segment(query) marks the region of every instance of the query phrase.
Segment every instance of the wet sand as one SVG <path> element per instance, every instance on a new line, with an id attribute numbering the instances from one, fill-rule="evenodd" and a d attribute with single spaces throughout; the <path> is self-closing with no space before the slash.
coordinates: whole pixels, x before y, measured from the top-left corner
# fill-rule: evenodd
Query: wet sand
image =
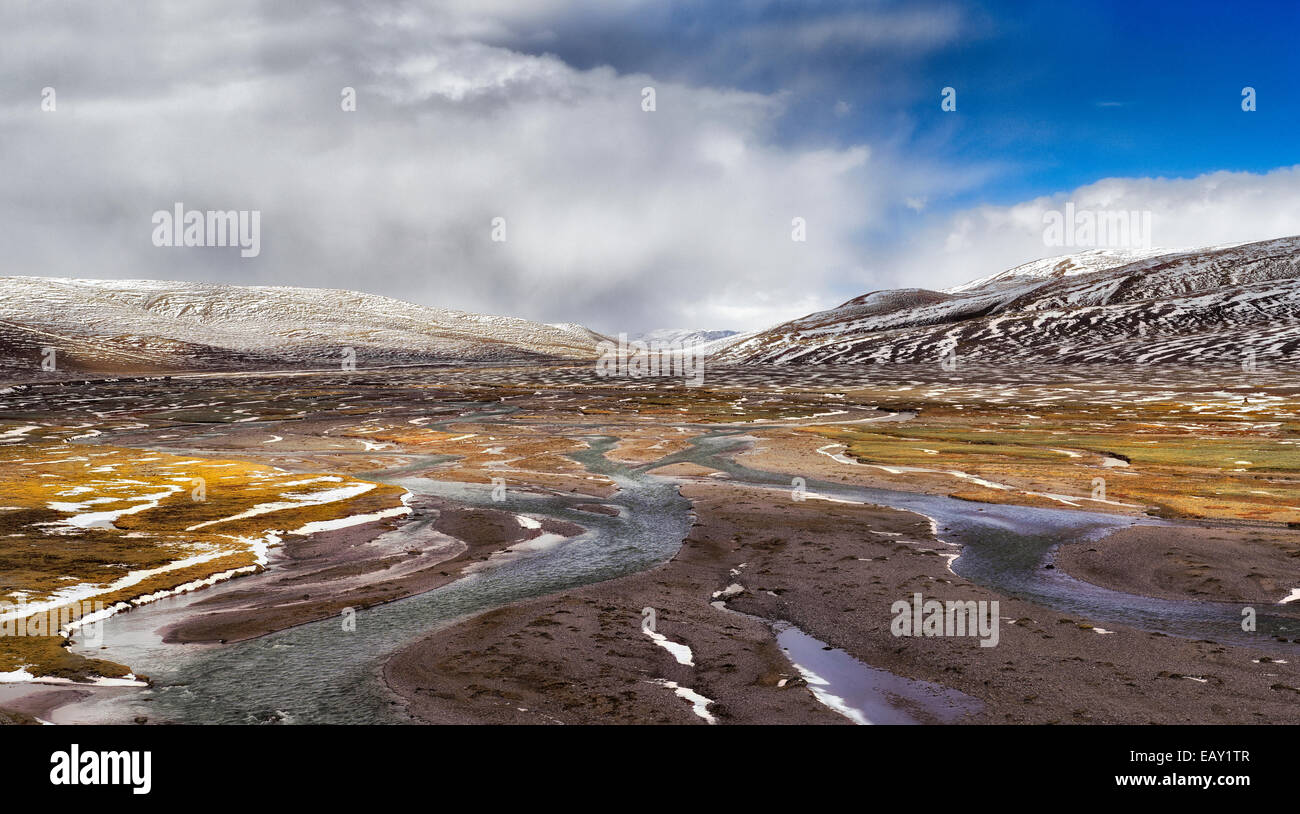
<path id="1" fill-rule="evenodd" d="M 443 630 L 399 652 L 384 667 L 383 677 L 417 719 L 432 723 L 704 723 L 688 703 L 659 681 L 672 681 L 715 701 L 707 710 L 719 720 L 741 723 L 785 722 L 848 723 L 845 719 L 820 705 L 800 682 L 790 682 L 799 675 L 784 658 L 767 625 L 710 607 L 709 594 L 728 584 L 730 568 L 743 559 L 741 546 L 707 535 L 697 526 L 679 553 L 669 563 L 649 571 L 494 610 Z M 695 666 L 684 665 L 643 631 L 645 607 L 654 609 L 654 629 L 672 641 L 689 644 Z"/>
<path id="2" fill-rule="evenodd" d="M 341 614 L 346 607 L 356 610 L 431 590 L 461 576 L 463 569 L 511 546 L 549 532 L 571 537 L 583 529 L 573 524 L 543 520 L 538 528 L 524 528 L 510 512 L 465 507 L 431 497 L 421 497 L 411 503 L 416 519 L 437 515 L 418 535 L 403 534 L 400 525 L 391 521 L 315 534 L 308 538 L 290 539 L 277 552 L 277 560 L 267 572 L 240 580 L 239 589 L 194 602 L 190 617 L 165 629 L 163 641 L 178 643 L 235 642 Z M 383 535 L 381 525 L 399 529 Z"/>
<path id="3" fill-rule="evenodd" d="M 0 685 L 0 724 L 40 725 L 44 722 L 50 722 L 58 708 L 63 705 L 83 700 L 102 688 L 88 689 L 70 688 L 65 686 L 29 683 L 8 685 Z"/>
<path id="4" fill-rule="evenodd" d="M 873 667 L 958 690 L 982 702 L 982 711 L 963 719 L 970 723 L 1300 723 L 1300 669 L 1248 649 L 1121 628 L 1103 634 L 1088 623 L 1026 602 L 1008 599 L 954 576 L 946 565 L 953 550 L 932 538 L 928 519 L 892 509 L 819 500 L 793 501 L 785 491 L 697 480 L 682 487 L 700 519 L 677 556 L 659 568 L 552 597 L 518 603 L 454 625 L 398 652 L 384 667 L 384 679 L 415 717 L 428 722 L 703 723 L 690 704 L 656 681 L 668 679 L 716 702 L 707 707 L 721 723 L 847 722 L 794 680 L 798 673 L 781 654 L 769 626 L 710 606 L 714 593 L 736 583 L 743 591 L 727 600 L 730 608 L 765 619 L 786 621 Z M 891 634 L 891 604 L 916 592 L 937 600 L 1000 600 L 1000 643 L 984 649 L 974 637 L 902 638 Z M 692 649 L 694 666 L 683 665 L 642 631 L 643 607 L 654 607 L 658 632 Z"/>
<path id="5" fill-rule="evenodd" d="M 346 608 L 359 609 L 428 591 L 461 577 L 467 569 L 516 544 L 547 533 L 573 537 L 584 530 L 575 524 L 549 519 L 538 520 L 538 528 L 525 528 L 511 512 L 464 506 L 424 495 L 411 501 L 415 515 L 288 539 L 273 551 L 268 569 L 203 592 L 186 608 L 182 620 L 161 630 L 162 641 L 175 644 L 236 642 L 338 615 Z M 130 688 L 31 683 L 0 684 L 0 723 L 36 724 L 43 720 L 59 722 L 58 708 L 92 696 L 136 691 Z M 411 526 L 420 526 L 417 534 L 409 538 L 402 532 Z"/>
<path id="6" fill-rule="evenodd" d="M 1066 544 L 1058 550 L 1054 562 L 1066 572 L 1090 583 L 1117 590 L 1163 598 L 1265 604 L 1277 603 L 1300 585 L 1300 533 L 1290 530 L 1240 526 L 1190 527 L 1139 526 L 1119 531 L 1097 542 Z"/>

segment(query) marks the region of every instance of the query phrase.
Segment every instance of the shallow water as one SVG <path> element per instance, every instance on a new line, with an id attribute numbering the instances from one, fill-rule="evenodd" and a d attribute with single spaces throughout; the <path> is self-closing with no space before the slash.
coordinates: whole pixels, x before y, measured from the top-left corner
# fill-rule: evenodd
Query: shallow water
<path id="1" fill-rule="evenodd" d="M 568 520 L 589 529 L 580 536 L 539 550 L 525 546 L 431 592 L 357 612 L 355 632 L 344 631 L 339 620 L 324 620 L 237 644 L 215 646 L 161 645 L 154 632 L 196 597 L 180 596 L 108 620 L 104 627 L 108 653 L 85 651 L 126 662 L 155 681 L 153 688 L 62 708 L 59 720 L 127 720 L 138 715 L 195 723 L 366 723 L 403 721 L 402 713 L 376 676 L 385 656 L 445 624 L 495 607 L 643 570 L 671 558 L 689 532 L 690 503 L 677 494 L 676 483 L 604 458 L 614 439 L 595 435 L 586 438 L 591 448 L 570 455 L 593 473 L 615 478 L 621 492 L 608 499 L 542 496 L 511 491 L 504 502 L 491 501 L 491 487 L 434 481 L 411 476 L 429 461 L 416 462 L 381 477 L 411 490 L 475 505 Z M 804 488 L 824 495 L 909 510 L 934 519 L 940 538 L 963 546 L 952 570 L 976 583 L 1099 623 L 1121 624 L 1183 636 L 1276 647 L 1269 636 L 1300 631 L 1297 620 L 1258 608 L 1259 633 L 1240 632 L 1240 606 L 1218 603 L 1157 600 L 1099 588 L 1042 567 L 1054 547 L 1063 542 L 1090 538 L 1145 520 L 1086 512 L 976 503 L 916 493 L 858 487 L 809 479 Z M 864 719 L 873 721 L 938 720 L 961 701 L 864 664 L 790 627 L 777 635 L 794 660 L 823 679 Z M 657 464 L 686 461 L 721 469 L 738 481 L 790 489 L 791 476 L 744 467 L 730 457 L 748 443 L 739 428 L 720 428 Z M 619 506 L 618 518 L 577 511 L 581 501 Z M 236 580 L 200 593 L 199 598 L 241 589 Z M 417 535 L 428 521 L 415 520 L 400 532 Z M 513 412 L 504 407 L 482 412 L 483 419 Z"/>
<path id="2" fill-rule="evenodd" d="M 1067 614 L 1076 614 L 1098 624 L 1110 623 L 1185 637 L 1294 651 L 1295 646 L 1276 642 L 1273 636 L 1300 636 L 1300 618 L 1280 612 L 1278 606 L 1256 605 L 1256 632 L 1241 631 L 1241 604 L 1157 599 L 1106 589 L 1071 577 L 1058 569 L 1046 569 L 1052 551 L 1062 543 L 1097 539 L 1115 530 L 1138 524 L 1170 524 L 1164 521 L 1074 510 L 977 503 L 943 496 L 855 486 L 807 478 L 803 489 L 830 497 L 908 510 L 933 519 L 939 539 L 960 545 L 960 556 L 950 564 L 955 574 L 1009 596 L 1029 600 Z M 737 429 L 698 438 L 692 448 L 665 459 L 665 463 L 684 461 L 720 469 L 736 481 L 792 489 L 792 476 L 749 468 L 734 461 L 733 454 L 747 447 L 749 440 Z"/>
<path id="3" fill-rule="evenodd" d="M 868 665 L 845 651 L 831 646 L 784 620 L 777 621 L 742 612 L 728 606 L 725 601 L 713 601 L 712 606 L 722 612 L 738 615 L 767 625 L 775 635 L 778 645 L 821 704 L 860 725 L 885 724 L 901 725 L 955 723 L 983 708 L 981 702 L 959 691 L 926 681 L 911 679 Z"/>
<path id="4" fill-rule="evenodd" d="M 779 622 L 775 627 L 778 644 L 799 671 L 819 701 L 858 724 L 922 724 L 953 723 L 981 708 L 979 702 L 963 693 L 929 682 L 905 678 L 883 670 L 871 667 L 842 650 L 831 647 L 794 626 Z"/>
<path id="5" fill-rule="evenodd" d="M 539 596 L 639 571 L 672 557 L 689 531 L 690 504 L 678 495 L 674 482 L 626 469 L 603 458 L 613 439 L 591 438 L 592 448 L 573 455 L 594 471 L 616 478 L 622 491 L 612 498 L 587 501 L 510 492 L 502 503 L 491 500 L 491 487 L 402 477 L 393 481 L 413 491 L 517 513 L 544 514 L 588 527 L 587 533 L 542 550 L 520 550 L 493 560 L 467 576 L 430 592 L 357 612 L 355 632 L 344 631 L 340 620 L 325 620 L 240 643 L 216 646 L 160 645 L 153 634 L 165 616 L 192 599 L 182 598 L 107 619 L 103 636 L 113 655 L 154 680 L 154 688 L 64 710 L 65 717 L 121 720 L 137 716 L 197 723 L 291 722 L 296 723 L 368 723 L 401 721 L 376 674 L 385 655 L 451 621 L 522 599 Z M 581 512 L 571 507 L 582 502 L 603 502 L 621 507 L 618 517 Z M 238 590 L 237 581 L 222 588 Z"/>

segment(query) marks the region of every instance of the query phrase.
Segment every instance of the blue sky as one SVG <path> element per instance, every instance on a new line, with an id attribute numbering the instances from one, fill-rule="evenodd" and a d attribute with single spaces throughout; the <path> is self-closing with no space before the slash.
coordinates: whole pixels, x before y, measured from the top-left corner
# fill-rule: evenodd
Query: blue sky
<path id="1" fill-rule="evenodd" d="M 555 38 L 531 43 L 524 37 L 503 39 L 513 47 L 537 53 L 551 52 L 580 69 L 609 64 L 617 69 L 769 93 L 788 92 L 793 99 L 779 136 L 790 144 L 898 141 L 904 151 L 997 170 L 978 187 L 957 190 L 936 205 L 955 207 L 980 202 L 1005 204 L 1113 176 L 1189 177 L 1217 170 L 1263 171 L 1296 163 L 1300 112 L 1300 3 L 1124 0 L 1022 2 L 916 2 L 678 3 L 657 14 L 643 10 L 555 20 Z M 805 51 L 773 37 L 765 54 L 737 42 L 737 37 L 767 26 L 788 31 L 855 13 L 879 14 L 884 33 L 899 15 L 930 16 L 935 34 L 930 42 L 862 42 L 860 38 Z M 958 110 L 950 115 L 939 110 L 940 90 L 947 85 L 958 90 Z M 1259 109 L 1247 115 L 1240 106 L 1244 86 L 1256 88 Z M 851 106 L 845 115 L 834 112 L 840 100 Z"/>
<path id="2" fill-rule="evenodd" d="M 1 229 L 9 273 L 86 277 L 149 278 L 356 289 L 436 306 L 586 325 L 610 334 L 667 328 L 759 330 L 883 287 L 950 287 L 1063 251 L 1045 239 L 1044 218 L 1067 208 L 1149 213 L 1153 246 L 1177 249 L 1300 234 L 1299 3 L 969 2 L 962 0 L 438 0 L 327 0 L 300 8 L 271 0 L 192 0 L 180 16 L 163 0 L 65 0 L 21 3 L 0 32 Z M 262 251 L 253 259 L 212 247 L 161 249 L 151 243 L 153 214 L 180 202 L 191 208 L 261 211 Z M 1241 111 L 1242 87 L 1256 88 L 1258 111 Z M 940 110 L 942 87 L 957 90 L 957 111 Z M 508 223 L 508 241 L 490 238 L 496 217 Z M 657 89 L 657 109 L 641 107 L 646 85 Z M 795 218 L 806 222 L 806 242 L 791 239 Z M 339 106 L 345 87 L 356 92 L 355 110 Z M 40 104 L 46 88 L 57 91 L 57 110 Z"/>
<path id="3" fill-rule="evenodd" d="M 1300 51 L 1295 42 L 1300 5 L 1288 2 L 1260 3 L 1261 14 L 1250 12 L 1250 4 L 1195 2 L 1014 3 L 996 6 L 998 32 L 985 41 L 938 56 L 925 72 L 936 81 L 946 76 L 967 87 L 960 124 L 951 141 L 955 154 L 970 162 L 1000 155 L 1017 171 L 997 178 L 981 196 L 1000 203 L 1078 186 L 1105 176 L 1191 176 L 1222 169 L 1259 171 L 1295 164 L 1300 102 L 1293 80 L 1300 75 Z M 1259 109 L 1249 114 L 1241 111 L 1242 87 L 1256 88 Z M 922 117 L 925 107 L 919 102 L 912 107 L 912 116 Z"/>

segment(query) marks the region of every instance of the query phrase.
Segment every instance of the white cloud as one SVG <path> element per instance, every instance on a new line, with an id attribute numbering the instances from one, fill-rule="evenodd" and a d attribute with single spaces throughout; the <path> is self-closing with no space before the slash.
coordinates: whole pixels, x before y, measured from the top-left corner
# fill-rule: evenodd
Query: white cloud
<path id="1" fill-rule="evenodd" d="M 574 67 L 546 53 L 523 53 L 499 43 L 545 42 L 558 30 L 572 42 L 578 17 L 613 20 L 667 12 L 646 0 L 632 2 L 373 4 L 361 12 L 344 3 L 298 8 L 247 0 L 187 4 L 183 14 L 160 4 L 85 0 L 29 6 L 0 32 L 0 68 L 11 90 L 0 110 L 7 164 L 0 200 L 7 273 L 180 279 L 353 288 L 431 304 L 632 332 L 670 325 L 709 329 L 759 329 L 888 285 L 942 288 L 1057 252 L 1042 245 L 1042 213 L 1072 200 L 1080 207 L 1152 209 L 1155 244 L 1179 247 L 1300 233 L 1300 170 L 1213 174 L 1193 179 L 1108 179 L 1061 195 L 946 214 L 944 201 L 1014 168 L 972 163 L 945 165 L 935 140 L 919 151 L 902 132 L 895 143 L 793 145 L 778 138 L 799 91 L 765 94 L 690 83 L 689 79 Z M 898 40 L 923 51 L 951 40 L 962 17 L 939 8 L 925 19 L 905 9 L 881 18 L 831 14 L 809 24 L 787 48 L 872 48 Z M 178 201 L 193 209 L 262 210 L 262 255 L 242 261 L 236 251 L 154 248 L 150 215 Z M 339 92 L 345 85 L 358 89 L 357 112 L 341 112 Z M 57 88 L 58 112 L 40 112 L 40 91 Z M 507 218 L 507 243 L 491 242 L 491 219 Z M 807 221 L 807 242 L 790 240 L 795 216 Z M 656 88 L 656 112 L 640 109 L 644 86 Z M 745 25 L 746 36 L 765 37 L 762 24 Z"/>
<path id="2" fill-rule="evenodd" d="M 920 229 L 896 250 L 890 284 L 940 289 L 991 274 L 1031 260 L 1067 253 L 1073 250 L 1050 247 L 1043 242 L 1045 212 L 1062 210 L 1071 201 L 1077 210 L 1137 212 L 1150 211 L 1152 246 L 1182 249 L 1250 241 L 1300 234 L 1300 165 L 1261 173 L 1219 171 L 1185 179 L 1153 178 L 1107 178 L 1064 193 L 1041 197 L 1010 206 L 983 206 L 951 214 Z"/>
<path id="3" fill-rule="evenodd" d="M 148 277 L 355 288 L 431 304 L 632 331 L 669 324 L 750 329 L 794 316 L 834 277 L 858 274 L 858 232 L 887 204 L 887 174 L 865 146 L 807 149 L 780 146 L 771 135 L 785 108 L 782 96 L 691 86 L 600 68 L 579 71 L 557 60 L 447 35 L 446 15 L 400 6 L 369 17 L 328 8 L 302 18 L 266 20 L 260 3 L 195 6 L 187 26 L 136 26 L 139 14 L 112 3 L 101 14 L 123 13 L 120 29 L 110 24 L 92 58 L 38 53 L 3 64 L 31 97 L 0 112 L 8 134 L 6 150 L 25 158 L 0 193 L 0 215 L 12 235 L 7 272 L 98 277 Z M 178 201 L 197 209 L 261 209 L 263 253 L 254 261 L 217 249 L 156 249 L 150 242 L 151 214 Z M 0 34 L 0 52 L 18 37 L 67 44 L 72 16 Z M 58 111 L 39 112 L 39 90 L 47 84 L 58 88 Z M 340 88 L 357 88 L 357 112 L 340 111 Z M 491 242 L 491 219 L 506 217 L 508 241 Z M 807 219 L 808 241 L 791 241 L 793 217 Z M 656 87 L 657 111 L 640 109 L 644 86 Z"/>

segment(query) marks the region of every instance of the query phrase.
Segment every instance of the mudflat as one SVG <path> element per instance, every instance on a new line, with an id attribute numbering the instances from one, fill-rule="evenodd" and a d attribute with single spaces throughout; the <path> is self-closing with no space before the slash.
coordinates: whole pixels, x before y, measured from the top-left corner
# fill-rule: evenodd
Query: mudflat
<path id="1" fill-rule="evenodd" d="M 413 506 L 420 515 L 435 517 L 418 536 L 380 533 L 372 524 L 320 533 L 285 544 L 275 568 L 241 581 L 238 590 L 201 600 L 191 606 L 193 614 L 164 630 L 163 641 L 181 643 L 239 641 L 340 614 L 346 609 L 357 610 L 431 590 L 458 578 L 467 566 L 488 559 L 492 554 L 548 531 L 572 535 L 581 531 L 578 526 L 550 521 L 525 529 L 510 512 L 460 506 L 426 496 Z"/>
<path id="2" fill-rule="evenodd" d="M 1140 526 L 1121 530 L 1095 542 L 1066 543 L 1056 552 L 1055 563 L 1067 572 L 1096 585 L 1127 592 L 1164 598 L 1273 605 L 1286 598 L 1300 583 L 1300 536 L 1293 530 L 1232 526 L 1198 527 Z"/>
<path id="3" fill-rule="evenodd" d="M 1300 669 L 1244 648 L 1123 628 L 1103 629 L 1031 603 L 1010 599 L 957 577 L 946 567 L 953 550 L 933 538 L 927 519 L 903 511 L 815 499 L 792 501 L 784 491 L 697 480 L 681 487 L 700 518 L 678 554 L 659 568 L 556 596 L 516 603 L 439 631 L 397 653 L 383 668 L 386 682 L 419 721 L 527 723 L 706 722 L 666 680 L 710 700 L 705 709 L 719 723 L 809 723 L 848 720 L 818 701 L 779 648 L 770 622 L 791 624 L 872 667 L 960 691 L 978 702 L 978 711 L 959 719 L 969 723 L 1300 723 Z M 985 648 L 973 637 L 910 638 L 891 634 L 892 604 L 916 592 L 935 599 L 998 600 L 1002 622 L 998 646 Z M 691 664 L 684 664 L 644 631 L 645 607 L 654 609 L 655 632 L 690 649 Z"/>

